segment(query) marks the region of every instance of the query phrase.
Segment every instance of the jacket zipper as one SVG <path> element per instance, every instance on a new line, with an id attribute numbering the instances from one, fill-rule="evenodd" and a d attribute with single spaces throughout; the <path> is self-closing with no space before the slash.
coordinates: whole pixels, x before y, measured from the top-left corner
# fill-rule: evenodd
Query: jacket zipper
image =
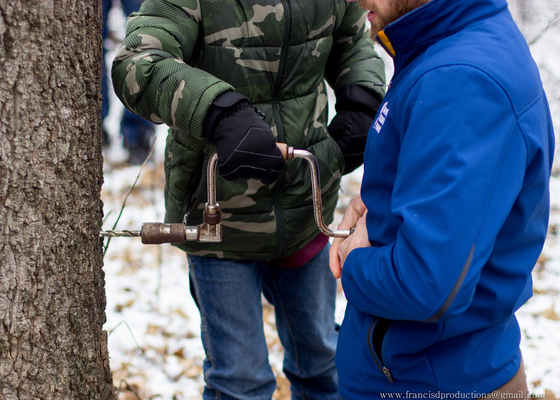
<path id="1" fill-rule="evenodd" d="M 370 353 L 380 371 L 383 373 L 390 383 L 394 383 L 394 379 L 389 368 L 384 365 L 380 353 L 379 355 L 374 346 L 373 339 L 374 341 L 373 335 L 375 330 L 379 323 L 382 319 L 378 318 L 373 321 L 370 326 L 368 330 L 368 335 L 367 340 Z M 380 339 L 382 344 L 384 340 L 388 327 L 384 330 L 385 331 Z"/>
<path id="2" fill-rule="evenodd" d="M 281 45 L 281 52 L 278 71 L 274 85 L 274 89 L 271 103 L 278 134 L 277 141 L 283 143 L 285 139 L 282 122 L 278 108 L 278 95 L 283 77 L 283 73 L 288 51 L 288 39 L 289 39 L 291 11 L 287 0 L 280 0 L 284 8 L 285 26 L 283 41 Z M 280 257 L 284 244 L 283 236 L 284 230 L 282 202 L 281 199 L 284 175 L 282 173 L 276 182 L 273 190 L 274 196 L 274 208 L 276 216 L 277 230 L 277 235 L 276 258 Z"/>

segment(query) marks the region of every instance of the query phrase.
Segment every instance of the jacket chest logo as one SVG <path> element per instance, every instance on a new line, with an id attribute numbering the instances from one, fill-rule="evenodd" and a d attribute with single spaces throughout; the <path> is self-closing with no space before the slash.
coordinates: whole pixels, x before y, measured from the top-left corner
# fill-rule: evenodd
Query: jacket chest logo
<path id="1" fill-rule="evenodd" d="M 385 102 L 382 107 L 377 116 L 375 121 L 374 122 L 373 127 L 377 133 L 381 133 L 380 132 L 387 118 L 389 111 L 388 103 L 386 102 Z"/>

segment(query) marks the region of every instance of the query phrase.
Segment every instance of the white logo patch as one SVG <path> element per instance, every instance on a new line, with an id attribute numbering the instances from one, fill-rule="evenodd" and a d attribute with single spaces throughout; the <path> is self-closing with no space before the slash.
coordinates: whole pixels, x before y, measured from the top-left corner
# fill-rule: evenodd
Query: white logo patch
<path id="1" fill-rule="evenodd" d="M 378 114 L 373 126 L 376 132 L 380 134 L 382 127 L 385 122 L 389 112 L 388 104 L 389 103 L 385 102 L 382 107 L 382 108 Z"/>

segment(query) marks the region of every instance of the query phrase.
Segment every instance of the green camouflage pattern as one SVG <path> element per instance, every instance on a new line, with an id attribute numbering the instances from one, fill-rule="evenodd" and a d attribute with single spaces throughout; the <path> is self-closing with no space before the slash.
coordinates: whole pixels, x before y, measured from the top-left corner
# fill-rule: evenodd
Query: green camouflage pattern
<path id="1" fill-rule="evenodd" d="M 170 127 L 166 145 L 165 166 L 166 222 L 182 222 L 186 214 L 188 226 L 200 223 L 206 198 L 206 171 L 208 159 L 216 148 L 202 137 L 203 122 L 213 98 L 227 91 L 234 90 L 246 96 L 266 115 L 265 119 L 280 142 L 311 151 L 318 160 L 321 181 L 325 223 L 332 223 L 344 162 L 340 150 L 327 131 L 327 83 L 335 90 L 345 85 L 360 85 L 373 91 L 383 100 L 383 88 L 374 84 L 384 84 L 384 67 L 365 31 L 365 13 L 354 3 L 343 0 L 146 0 L 139 11 L 128 18 L 125 39 L 113 63 L 112 79 L 117 95 L 128 109 L 155 123 L 164 123 Z M 217 197 L 223 216 L 224 240 L 218 244 L 188 242 L 178 246 L 191 254 L 237 259 L 272 260 L 285 257 L 302 248 L 319 233 L 313 217 L 310 174 L 306 160 L 297 159 L 287 163 L 284 172 L 278 181 L 269 186 L 255 180 L 228 182 L 218 176 Z"/>

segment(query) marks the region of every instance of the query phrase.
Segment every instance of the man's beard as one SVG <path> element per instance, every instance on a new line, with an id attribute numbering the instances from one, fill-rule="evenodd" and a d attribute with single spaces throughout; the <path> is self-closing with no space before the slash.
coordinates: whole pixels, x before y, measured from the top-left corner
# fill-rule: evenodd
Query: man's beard
<path id="1" fill-rule="evenodd" d="M 389 4 L 391 4 L 390 8 L 380 11 L 376 6 L 367 6 L 367 0 L 358 0 L 358 5 L 363 9 L 371 11 L 375 14 L 375 18 L 371 25 L 370 34 L 373 40 L 378 32 L 383 30 L 390 23 L 395 21 L 404 15 L 424 4 L 430 1 L 428 0 L 402 0 Z"/>

